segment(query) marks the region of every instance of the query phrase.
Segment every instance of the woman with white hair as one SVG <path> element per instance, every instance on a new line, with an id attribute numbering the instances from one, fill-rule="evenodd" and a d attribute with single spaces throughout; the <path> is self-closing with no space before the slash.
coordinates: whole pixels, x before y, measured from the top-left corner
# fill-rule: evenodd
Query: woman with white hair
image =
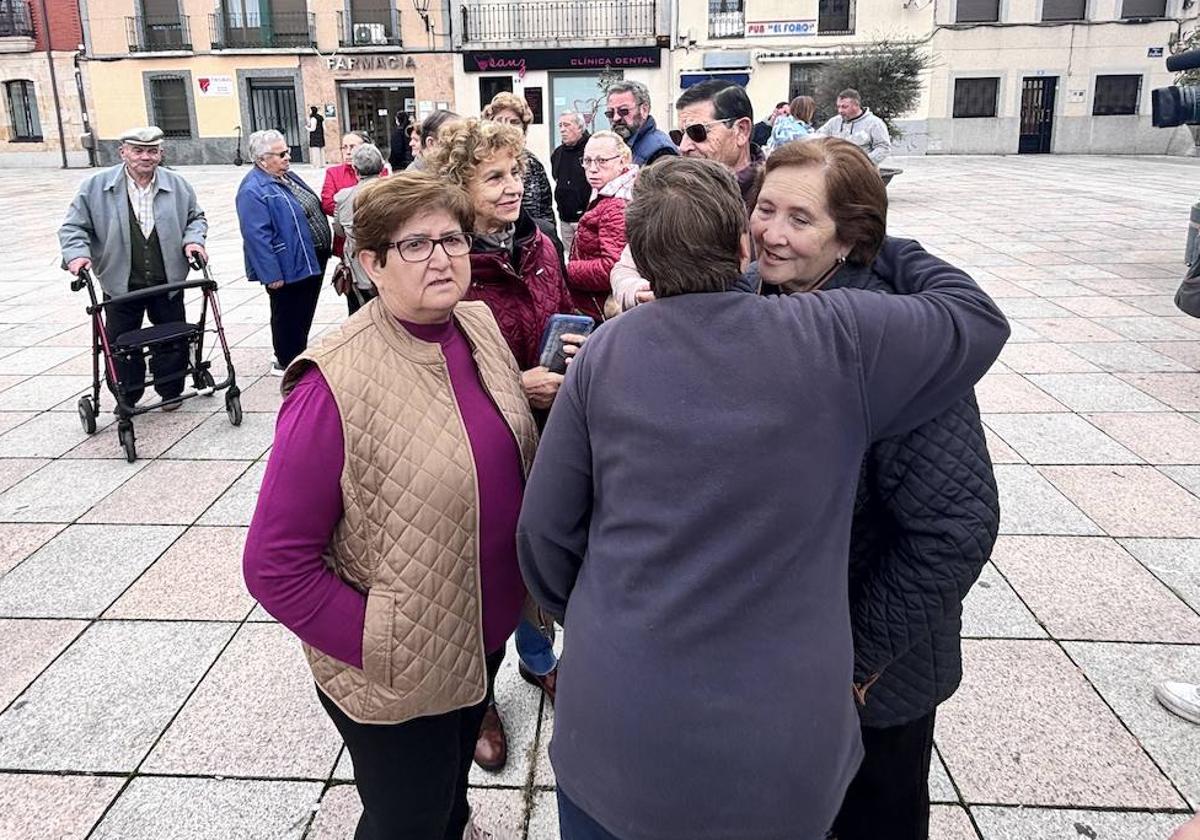
<path id="1" fill-rule="evenodd" d="M 236 207 L 242 236 L 247 278 L 265 285 L 270 301 L 272 342 L 274 351 L 271 373 L 280 377 L 291 362 L 305 347 L 320 293 L 326 264 L 331 254 L 332 234 L 317 194 L 301 179 L 290 172 L 290 149 L 284 136 L 276 130 L 264 130 L 249 135 L 249 148 L 254 167 L 242 180 L 236 196 Z"/>
<path id="2" fill-rule="evenodd" d="M 379 179 L 385 168 L 381 152 L 374 144 L 366 143 L 356 147 L 350 161 L 356 173 L 357 183 L 342 189 L 335 195 L 334 202 L 333 227 L 335 235 L 344 238 L 343 265 L 348 265 L 352 280 L 349 288 L 337 290 L 345 294 L 349 313 L 353 315 L 359 308 L 378 294 L 367 272 L 356 258 L 356 245 L 354 235 L 354 220 L 355 197 L 363 187 Z"/>

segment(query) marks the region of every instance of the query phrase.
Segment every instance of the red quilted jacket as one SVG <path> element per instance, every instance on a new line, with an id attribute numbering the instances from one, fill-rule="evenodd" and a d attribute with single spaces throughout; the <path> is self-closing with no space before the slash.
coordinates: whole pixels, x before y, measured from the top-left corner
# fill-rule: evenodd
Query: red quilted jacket
<path id="1" fill-rule="evenodd" d="M 611 294 L 610 271 L 619 260 L 626 243 L 625 209 L 627 202 L 623 197 L 602 195 L 595 199 L 579 221 L 571 251 L 567 281 L 575 306 L 598 322 L 603 320 L 603 308 L 605 300 Z"/>
<path id="2" fill-rule="evenodd" d="M 488 304 L 521 370 L 537 367 L 541 336 L 551 314 L 574 312 L 571 296 L 564 282 L 558 252 L 549 238 L 537 228 L 531 217 L 522 211 L 516 227 L 516 251 L 512 260 L 506 251 L 486 250 L 477 243 L 470 256 L 472 277 L 465 299 L 483 301 Z"/>

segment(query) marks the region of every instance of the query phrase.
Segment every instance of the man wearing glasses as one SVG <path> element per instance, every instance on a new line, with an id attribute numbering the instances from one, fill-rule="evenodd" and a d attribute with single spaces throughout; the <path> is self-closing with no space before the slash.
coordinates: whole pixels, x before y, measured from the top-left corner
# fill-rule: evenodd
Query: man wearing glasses
<path id="1" fill-rule="evenodd" d="M 159 127 L 151 126 L 131 129 L 120 136 L 119 154 L 123 163 L 88 178 L 81 185 L 59 230 L 63 267 L 75 276 L 85 267 L 95 272 L 106 299 L 161 284 L 186 282 L 189 272 L 188 259 L 194 255 L 206 260 L 205 244 L 207 222 L 190 184 L 172 171 L 160 168 L 164 133 Z M 178 292 L 114 305 L 106 311 L 107 331 L 114 337 L 142 327 L 144 316 L 154 325 L 186 320 L 183 294 Z M 170 374 L 182 372 L 187 364 L 184 348 L 163 348 L 156 352 L 150 362 L 155 380 L 168 379 L 155 386 L 167 412 L 178 408 L 182 403 L 170 402 L 182 393 L 185 378 L 169 379 Z M 118 359 L 118 375 L 127 383 L 145 382 L 145 359 Z M 132 405 L 143 395 L 141 388 L 131 387 L 127 396 Z"/>
<path id="2" fill-rule="evenodd" d="M 666 133 L 658 129 L 654 119 L 650 114 L 650 96 L 648 88 L 640 82 L 624 80 L 611 85 L 606 89 L 607 103 L 605 115 L 611 124 L 612 130 L 623 139 L 632 151 L 634 165 L 646 166 L 665 156 L 678 155 L 679 151 Z"/>
<path id="3" fill-rule="evenodd" d="M 731 170 L 736 176 L 742 196 L 749 212 L 750 195 L 758 172 L 765 163 L 765 156 L 760 147 L 752 142 L 753 120 L 752 104 L 744 88 L 731 82 L 713 79 L 693 86 L 685 90 L 676 103 L 679 125 L 683 132 L 680 147 L 681 155 L 712 160 Z"/>

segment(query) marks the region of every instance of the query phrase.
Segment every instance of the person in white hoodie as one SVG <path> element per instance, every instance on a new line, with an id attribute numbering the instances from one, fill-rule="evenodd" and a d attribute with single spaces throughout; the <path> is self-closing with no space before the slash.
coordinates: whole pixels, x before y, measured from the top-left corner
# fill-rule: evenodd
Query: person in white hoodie
<path id="1" fill-rule="evenodd" d="M 860 94 L 857 90 L 848 88 L 839 93 L 837 99 L 838 115 L 831 118 L 817 130 L 818 134 L 845 139 L 858 145 L 878 167 L 884 159 L 890 155 L 892 150 L 889 130 L 882 119 L 862 107 Z"/>

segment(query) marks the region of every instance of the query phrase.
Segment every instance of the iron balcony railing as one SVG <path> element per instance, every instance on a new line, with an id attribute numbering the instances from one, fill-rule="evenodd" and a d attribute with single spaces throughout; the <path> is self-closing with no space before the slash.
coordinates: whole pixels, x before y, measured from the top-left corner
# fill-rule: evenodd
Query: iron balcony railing
<path id="1" fill-rule="evenodd" d="M 216 50 L 229 49 L 260 49 L 267 48 L 288 49 L 311 48 L 316 46 L 315 13 L 283 13 L 267 15 L 248 14 L 236 9 L 227 9 L 223 12 L 209 15 L 212 48 Z"/>
<path id="2" fill-rule="evenodd" d="M 168 18 L 149 18 L 141 16 L 126 17 L 127 41 L 130 52 L 192 51 L 192 46 L 188 16 L 176 16 Z"/>
<path id="3" fill-rule="evenodd" d="M 733 38 L 739 38 L 744 37 L 746 24 L 744 11 L 738 10 L 736 11 L 710 11 L 709 18 L 709 35 L 710 39 Z"/>
<path id="4" fill-rule="evenodd" d="M 652 41 L 656 36 L 656 0 L 474 0 L 462 4 L 462 29 L 464 42 L 474 44 L 514 42 L 518 41 L 601 40 L 618 39 Z"/>
<path id="5" fill-rule="evenodd" d="M 339 42 L 341 47 L 402 46 L 402 36 L 400 11 L 394 7 L 361 8 L 354 6 L 349 13 L 338 11 Z"/>
<path id="6" fill-rule="evenodd" d="M 22 37 L 31 38 L 35 35 L 30 6 L 27 0 L 0 0 L 0 37 Z"/>

